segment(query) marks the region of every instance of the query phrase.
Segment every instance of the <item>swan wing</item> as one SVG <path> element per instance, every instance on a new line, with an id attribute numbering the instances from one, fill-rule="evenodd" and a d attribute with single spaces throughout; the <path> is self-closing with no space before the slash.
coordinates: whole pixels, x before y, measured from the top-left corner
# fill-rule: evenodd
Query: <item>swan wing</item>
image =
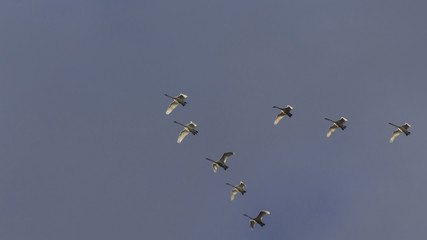
<path id="1" fill-rule="evenodd" d="M 260 222 L 262 219 L 265 214 L 270 214 L 270 212 L 265 210 L 261 210 L 263 211 L 260 211 L 258 215 L 255 219 L 258 219 Z"/>
<path id="2" fill-rule="evenodd" d="M 187 96 L 187 95 L 181 93 L 179 96 L 176 97 L 182 100 L 183 100 L 188 97 Z"/>
<path id="3" fill-rule="evenodd" d="M 329 138 L 333 132 L 337 129 L 338 126 L 335 124 L 331 126 L 328 130 L 326 137 Z"/>
<path id="4" fill-rule="evenodd" d="M 234 200 L 235 196 L 238 192 L 238 190 L 234 189 L 231 191 L 231 200 Z"/>
<path id="5" fill-rule="evenodd" d="M 173 100 L 170 104 L 167 110 L 166 111 L 166 115 L 168 115 L 180 104 L 175 100 Z"/>
<path id="6" fill-rule="evenodd" d="M 195 123 L 191 122 L 186 126 L 192 129 L 194 129 L 197 125 Z"/>
<path id="7" fill-rule="evenodd" d="M 213 172 L 216 173 L 217 172 L 218 164 L 217 163 L 213 163 L 212 166 L 213 168 Z"/>
<path id="8" fill-rule="evenodd" d="M 221 163 L 225 164 L 229 156 L 235 155 L 234 154 L 234 152 L 227 152 L 223 154 L 219 161 L 219 162 L 223 162 Z"/>
<path id="9" fill-rule="evenodd" d="M 401 130 L 397 130 L 395 131 L 394 131 L 389 141 L 391 142 L 389 143 L 393 143 L 394 139 L 401 133 Z"/>
<path id="10" fill-rule="evenodd" d="M 254 220 L 250 220 L 250 227 L 252 231 L 254 228 L 254 226 L 256 222 Z"/>
<path id="11" fill-rule="evenodd" d="M 185 129 L 181 131 L 178 138 L 177 143 L 181 143 L 184 138 L 189 134 L 189 131 L 186 129 Z"/>
<path id="12" fill-rule="evenodd" d="M 343 123 L 348 121 L 346 118 L 342 117 L 337 121 L 342 124 L 343 124 Z"/>
<path id="13" fill-rule="evenodd" d="M 274 120 L 274 125 L 277 125 L 282 118 L 286 115 L 286 114 L 282 112 L 280 113 L 276 116 L 275 122 Z"/>
<path id="14" fill-rule="evenodd" d="M 245 188 L 246 186 L 243 182 L 239 182 L 241 183 L 237 186 L 240 187 L 243 191 L 244 186 Z"/>

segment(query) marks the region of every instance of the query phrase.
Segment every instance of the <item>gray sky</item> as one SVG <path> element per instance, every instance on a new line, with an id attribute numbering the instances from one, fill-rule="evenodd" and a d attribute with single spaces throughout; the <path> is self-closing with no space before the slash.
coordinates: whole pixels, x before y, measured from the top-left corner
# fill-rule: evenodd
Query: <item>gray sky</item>
<path id="1" fill-rule="evenodd" d="M 137 239 L 286 239 L 347 240 L 376 239 L 383 240 L 424 239 L 427 234 L 426 146 L 427 34 L 427 1 L 329 0 L 260 1 L 256 0 L 111 1 L 3 0 L 0 4 L 0 237 L 8 240 Z M 181 128 L 172 121 L 197 122 L 199 135 L 188 135 L 181 144 L 175 143 Z M 222 152 L 237 152 L 228 160 L 229 170 L 214 173 L 205 158 L 219 159 Z M 164 112 L 170 102 L 163 94 L 177 95 L 182 92 L 188 95 L 187 106 L 176 108 L 168 117 Z M 398 137 L 392 145 L 388 141 L 394 129 L 388 122 L 413 124 L 412 135 Z M 346 131 L 337 130 L 328 140 L 324 137 L 330 124 L 323 117 L 337 119 L 342 116 L 349 119 Z M 255 216 L 261 208 L 272 212 L 263 219 L 267 226 L 250 231 L 248 220 L 242 213 Z M 284 118 L 276 127 L 272 124 L 278 112 L 272 105 L 284 106 L 289 104 L 294 107 L 292 118 Z M 236 184 L 241 180 L 247 184 L 247 194 L 229 200 L 230 189 L 225 182 Z"/>

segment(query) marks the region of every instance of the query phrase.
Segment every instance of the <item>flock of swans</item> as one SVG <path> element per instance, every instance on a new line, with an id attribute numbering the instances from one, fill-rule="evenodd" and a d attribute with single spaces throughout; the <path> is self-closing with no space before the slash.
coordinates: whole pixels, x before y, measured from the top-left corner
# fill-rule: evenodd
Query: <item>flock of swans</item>
<path id="1" fill-rule="evenodd" d="M 194 129 L 198 126 L 191 121 L 187 125 L 174 121 L 174 123 L 178 124 L 184 127 L 184 128 L 180 133 L 178 137 L 177 143 L 181 143 L 186 136 L 191 132 L 194 136 L 199 132 Z M 226 164 L 227 158 L 236 154 L 233 152 L 227 152 L 223 153 L 222 157 L 217 161 L 207 158 L 205 159 L 213 163 L 212 164 L 213 172 L 217 172 L 218 167 L 220 167 L 227 171 L 228 167 Z M 181 94 L 175 97 L 170 96 L 166 94 L 165 95 L 173 100 L 168 107 L 166 111 L 166 115 L 168 115 L 179 105 L 185 106 L 187 103 L 184 101 L 187 97 L 187 95 L 181 93 Z M 329 138 L 334 131 L 339 128 L 344 131 L 348 127 L 343 124 L 349 120 L 344 117 L 342 117 L 335 121 L 326 117 L 325 120 L 333 122 L 333 126 L 330 126 L 325 137 Z M 407 130 L 412 127 L 410 124 L 406 123 L 401 126 L 396 125 L 392 123 L 388 123 L 398 129 L 393 132 L 389 142 L 393 143 L 396 137 L 402 133 L 404 133 L 407 137 L 411 133 Z M 279 109 L 280 113 L 276 117 L 273 123 L 276 126 L 285 116 L 292 117 L 291 109 L 292 111 L 293 107 L 288 104 L 285 108 L 274 106 L 272 107 Z M 252 231 L 256 223 L 262 227 L 266 224 L 261 221 L 265 214 L 270 214 L 270 212 L 265 210 L 261 210 L 257 216 L 253 218 L 245 214 L 242 214 L 250 219 L 250 227 Z M 240 192 L 242 196 L 247 192 L 243 189 L 247 186 L 241 181 L 238 185 L 234 185 L 227 183 L 225 184 L 232 187 L 230 199 L 234 200 L 236 194 Z"/>
<path id="2" fill-rule="evenodd" d="M 227 159 L 235 154 L 234 152 L 227 152 L 222 155 L 220 159 L 216 161 L 206 157 L 206 160 L 212 162 L 213 173 L 216 173 L 219 167 L 227 171 L 228 167 L 226 164 Z M 178 137 L 177 143 L 181 143 L 186 136 L 191 132 L 194 136 L 199 132 L 194 129 L 198 126 L 191 121 L 187 125 L 174 121 L 175 123 L 184 127 L 184 128 L 180 133 Z M 187 98 L 187 95 L 181 93 L 181 94 L 175 97 L 170 96 L 166 94 L 165 95 L 173 100 L 168 107 L 166 111 L 166 115 L 168 115 L 179 105 L 185 106 L 187 102 L 183 101 Z M 256 223 L 262 227 L 266 224 L 262 222 L 262 217 L 266 214 L 270 214 L 270 212 L 265 210 L 261 210 L 258 215 L 254 219 L 246 214 L 243 215 L 250 218 L 250 227 L 252 231 Z M 240 181 L 239 185 L 235 185 L 228 183 L 225 184 L 232 187 L 230 198 L 233 201 L 236 195 L 239 191 L 243 196 L 246 192 L 244 182 Z M 274 123 L 276 125 L 285 115 L 292 116 L 290 112 L 292 108 L 289 104 L 286 108 L 280 108 L 275 106 L 273 107 L 281 110 L 281 113 L 277 117 Z"/>

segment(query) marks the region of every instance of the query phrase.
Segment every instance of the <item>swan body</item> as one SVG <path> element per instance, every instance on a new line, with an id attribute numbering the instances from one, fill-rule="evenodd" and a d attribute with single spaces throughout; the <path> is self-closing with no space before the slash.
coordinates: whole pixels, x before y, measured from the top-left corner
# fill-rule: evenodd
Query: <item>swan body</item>
<path id="1" fill-rule="evenodd" d="M 338 128 L 341 128 L 343 130 L 347 127 L 343 124 L 348 121 L 346 118 L 342 117 L 339 120 L 335 121 L 328 118 L 326 118 L 324 119 L 330 121 L 334 123 L 328 130 L 326 137 L 329 138 L 334 131 Z"/>
<path id="2" fill-rule="evenodd" d="M 187 104 L 184 100 L 186 97 L 187 99 L 187 95 L 181 93 L 181 94 L 176 97 L 173 97 L 166 94 L 164 95 L 166 96 L 173 99 L 173 100 L 170 104 L 166 111 L 166 115 L 169 115 L 180 103 L 183 107 L 184 106 Z"/>
<path id="3" fill-rule="evenodd" d="M 231 200 L 234 200 L 235 195 L 239 192 L 243 195 L 247 192 L 242 188 L 246 187 L 246 186 L 241 180 L 239 184 L 240 185 L 235 186 L 229 183 L 227 183 L 225 184 L 233 187 L 233 188 L 231 192 Z"/>
<path id="4" fill-rule="evenodd" d="M 251 219 L 250 222 L 250 226 L 252 231 L 254 229 L 254 225 L 257 224 L 258 224 L 262 227 L 265 225 L 262 221 L 262 219 L 265 214 L 270 214 L 270 212 L 265 210 L 261 210 L 263 211 L 260 211 L 258 215 L 256 216 L 258 217 L 252 218 L 249 216 L 245 214 L 242 214 L 245 216 Z"/>
<path id="5" fill-rule="evenodd" d="M 391 142 L 389 143 L 393 143 L 394 139 L 399 135 L 402 133 L 403 133 L 407 136 L 410 135 L 411 132 L 408 131 L 409 128 L 413 128 L 412 127 L 410 124 L 406 123 L 401 126 L 396 125 L 392 123 L 388 123 L 391 125 L 396 127 L 397 129 L 398 130 L 394 131 L 389 141 Z"/>
<path id="6" fill-rule="evenodd" d="M 180 133 L 178 138 L 177 143 L 181 143 L 184 138 L 191 132 L 194 135 L 198 134 L 198 131 L 194 129 L 197 125 L 191 121 L 190 122 L 189 124 L 185 125 L 180 123 L 176 121 L 173 122 L 177 124 L 178 124 L 184 127 L 184 128 Z"/>
<path id="7" fill-rule="evenodd" d="M 287 115 L 290 117 L 292 117 L 293 114 L 289 112 L 293 109 L 293 107 L 289 105 L 288 104 L 286 108 L 282 108 L 275 106 L 272 107 L 275 108 L 282 110 L 281 111 L 276 117 L 275 122 L 274 120 L 274 125 L 277 125 L 282 118 Z"/>
<path id="8" fill-rule="evenodd" d="M 223 154 L 221 158 L 217 161 L 211 160 L 213 159 L 206 158 L 206 160 L 213 162 L 212 166 L 213 168 L 213 172 L 217 173 L 217 168 L 220 167 L 227 171 L 228 167 L 226 164 L 225 164 L 229 156 L 231 156 L 235 154 L 234 152 L 227 152 Z"/>

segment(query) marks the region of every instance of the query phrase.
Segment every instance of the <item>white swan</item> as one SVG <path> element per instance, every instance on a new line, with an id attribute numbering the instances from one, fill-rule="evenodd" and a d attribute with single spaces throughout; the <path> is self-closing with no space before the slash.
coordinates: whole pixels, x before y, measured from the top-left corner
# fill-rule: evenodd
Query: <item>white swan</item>
<path id="1" fill-rule="evenodd" d="M 175 97 L 170 96 L 166 94 L 163 94 L 166 96 L 173 99 L 173 100 L 170 104 L 167 110 L 166 111 L 166 115 L 169 115 L 180 103 L 183 107 L 184 106 L 187 104 L 184 100 L 186 97 L 187 99 L 187 95 L 181 93 L 179 96 Z"/>
<path id="2" fill-rule="evenodd" d="M 397 129 L 398 130 L 394 131 L 389 141 L 391 142 L 389 143 L 393 143 L 394 139 L 403 132 L 406 136 L 410 135 L 410 131 L 409 133 L 408 128 L 412 128 L 412 126 L 410 124 L 406 123 L 401 126 L 396 125 L 392 123 L 388 123 L 391 125 L 396 127 Z"/>
<path id="3" fill-rule="evenodd" d="M 233 190 L 231 192 L 231 200 L 234 200 L 236 194 L 239 192 L 243 195 L 247 192 L 242 188 L 245 188 L 246 186 L 241 180 L 239 184 L 240 185 L 235 186 L 229 183 L 227 183 L 225 184 L 233 187 Z"/>
<path id="4" fill-rule="evenodd" d="M 245 216 L 251 219 L 250 221 L 250 225 L 252 231 L 254 228 L 255 223 L 259 224 L 262 228 L 265 224 L 262 221 L 263 216 L 266 214 L 270 214 L 270 212 L 265 210 L 261 210 L 263 211 L 260 211 L 257 217 L 253 218 L 252 218 L 249 216 L 245 214 L 242 214 Z"/>
<path id="5" fill-rule="evenodd" d="M 348 121 L 346 118 L 342 117 L 339 120 L 335 121 L 328 118 L 326 118 L 324 119 L 330 121 L 334 123 L 328 130 L 326 137 L 329 138 L 331 135 L 338 127 L 342 129 L 343 130 L 347 127 L 343 124 Z"/>
<path id="6" fill-rule="evenodd" d="M 274 125 L 277 125 L 282 118 L 287 115 L 290 117 L 292 117 L 293 113 L 292 115 L 290 112 L 293 108 L 293 107 L 289 105 L 288 104 L 286 108 L 282 108 L 275 106 L 272 107 L 275 108 L 282 110 L 281 111 L 276 117 L 275 122 L 274 120 Z"/>
<path id="7" fill-rule="evenodd" d="M 194 136 L 195 135 L 199 132 L 195 130 L 195 128 L 197 125 L 191 121 L 190 122 L 189 124 L 185 125 L 180 123 L 176 121 L 173 122 L 177 124 L 178 124 L 184 127 L 184 128 L 180 133 L 178 138 L 177 143 L 181 143 L 184 138 L 191 132 Z"/>
<path id="8" fill-rule="evenodd" d="M 212 166 L 213 168 L 213 170 L 216 174 L 217 168 L 218 166 L 224 169 L 225 170 L 227 170 L 228 166 L 225 164 L 227 160 L 228 157 L 233 155 L 236 153 L 232 152 L 228 152 L 224 153 L 220 159 L 221 160 L 215 161 L 211 159 L 207 158 L 205 159 L 212 162 L 213 162 Z"/>

